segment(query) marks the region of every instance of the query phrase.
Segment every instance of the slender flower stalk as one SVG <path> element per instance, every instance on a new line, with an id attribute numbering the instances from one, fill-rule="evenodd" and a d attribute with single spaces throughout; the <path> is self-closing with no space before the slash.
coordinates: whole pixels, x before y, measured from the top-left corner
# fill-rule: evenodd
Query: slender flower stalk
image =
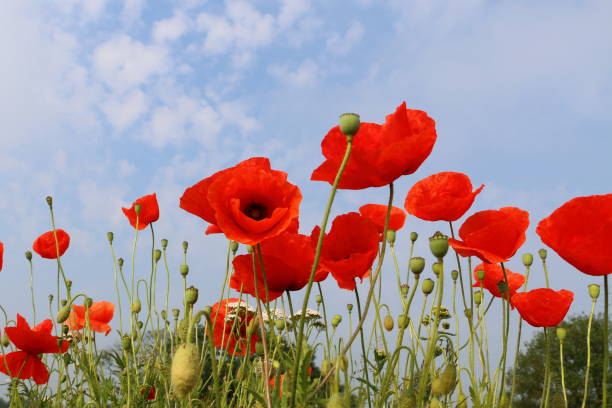
<path id="1" fill-rule="evenodd" d="M 607 375 L 609 367 L 609 338 L 608 334 L 609 314 L 608 305 L 609 307 L 609 298 L 608 275 L 604 275 L 604 315 L 603 338 L 604 351 L 603 362 L 602 387 L 602 407 L 607 408 Z"/>

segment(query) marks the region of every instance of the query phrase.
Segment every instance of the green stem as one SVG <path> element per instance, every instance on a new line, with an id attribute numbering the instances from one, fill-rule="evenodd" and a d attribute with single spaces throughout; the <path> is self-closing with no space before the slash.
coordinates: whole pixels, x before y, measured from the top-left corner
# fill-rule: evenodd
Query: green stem
<path id="1" fill-rule="evenodd" d="M 602 407 L 605 408 L 607 407 L 607 375 L 609 368 L 609 339 L 608 334 L 609 312 L 608 308 L 609 302 L 608 275 L 604 275 L 604 315 L 603 338 L 604 353 L 603 360 L 602 392 Z"/>
<path id="2" fill-rule="evenodd" d="M 548 332 L 548 328 L 544 326 L 545 339 L 546 343 L 545 356 L 545 366 L 544 387 L 541 401 L 540 406 L 546 408 L 548 407 L 548 401 L 550 385 L 550 379 L 551 375 L 550 364 L 551 357 L 550 352 L 550 342 L 551 336 Z"/>
<path id="3" fill-rule="evenodd" d="M 587 328 L 587 363 L 585 372 L 584 381 L 583 400 L 581 406 L 582 408 L 586 408 L 586 403 L 588 392 L 589 373 L 590 369 L 591 361 L 591 346 L 590 341 L 592 324 L 595 308 L 596 303 L 596 299 L 593 298 L 592 305 Z"/>
<path id="4" fill-rule="evenodd" d="M 364 370 L 366 382 L 366 387 L 368 402 L 368 406 L 370 407 L 372 406 L 371 401 L 371 395 L 370 386 L 367 354 L 366 355 L 365 347 L 364 338 L 362 329 L 360 329 L 360 336 L 362 351 Z M 356 297 L 357 309 L 360 320 L 363 317 L 362 313 L 360 300 L 357 288 L 353 289 Z"/>
<path id="5" fill-rule="evenodd" d="M 564 400 L 565 408 L 568 408 L 567 394 L 566 391 L 565 383 L 564 368 L 563 347 L 563 340 L 560 340 L 559 346 L 560 360 L 561 380 L 563 396 Z"/>
<path id="6" fill-rule="evenodd" d="M 511 391 L 509 399 L 509 408 L 512 408 L 513 404 L 513 398 L 515 390 L 516 376 L 516 371 L 518 364 L 518 357 L 520 345 L 521 336 L 522 332 L 522 325 L 523 319 L 519 317 L 519 322 L 517 340 L 515 352 L 515 357 L 513 366 L 512 381 Z M 526 278 L 523 286 L 523 290 L 526 290 L 530 272 L 530 266 L 526 266 Z"/>

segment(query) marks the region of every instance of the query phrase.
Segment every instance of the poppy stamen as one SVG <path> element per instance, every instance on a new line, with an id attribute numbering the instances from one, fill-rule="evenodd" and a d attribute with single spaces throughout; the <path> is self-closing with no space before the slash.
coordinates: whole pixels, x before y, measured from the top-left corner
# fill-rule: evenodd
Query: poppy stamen
<path id="1" fill-rule="evenodd" d="M 266 207 L 260 204 L 256 203 L 252 203 L 247 206 L 243 211 L 244 214 L 253 219 L 257 221 L 259 221 L 265 218 L 266 218 L 267 212 L 267 211 Z"/>

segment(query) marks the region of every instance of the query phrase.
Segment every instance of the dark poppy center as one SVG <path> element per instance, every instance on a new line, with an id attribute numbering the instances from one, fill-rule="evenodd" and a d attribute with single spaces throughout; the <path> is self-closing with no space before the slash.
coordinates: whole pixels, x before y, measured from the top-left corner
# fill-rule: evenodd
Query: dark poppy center
<path id="1" fill-rule="evenodd" d="M 250 203 L 243 211 L 243 213 L 250 218 L 251 218 L 257 221 L 264 219 L 267 215 L 267 211 L 266 207 L 261 204 L 257 203 Z"/>

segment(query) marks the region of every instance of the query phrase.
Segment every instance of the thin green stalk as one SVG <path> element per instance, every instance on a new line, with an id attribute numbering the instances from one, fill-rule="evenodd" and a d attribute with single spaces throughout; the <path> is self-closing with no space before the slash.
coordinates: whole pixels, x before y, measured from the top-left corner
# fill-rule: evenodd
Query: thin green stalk
<path id="1" fill-rule="evenodd" d="M 561 376 L 561 380 L 563 396 L 564 400 L 565 408 L 568 408 L 568 404 L 567 397 L 565 382 L 564 369 L 563 346 L 563 340 L 560 339 L 559 342 L 560 364 Z"/>
<path id="2" fill-rule="evenodd" d="M 360 330 L 360 337 L 362 350 L 363 356 L 362 354 L 363 360 L 364 370 L 366 381 L 366 387 L 368 402 L 368 406 L 370 407 L 372 406 L 371 401 L 371 395 L 368 364 L 367 354 L 366 354 L 364 341 L 363 330 Z M 360 300 L 357 287 L 355 287 L 354 291 L 356 299 L 357 307 L 358 314 L 360 319 L 363 317 L 362 313 Z"/>
<path id="3" fill-rule="evenodd" d="M 546 346 L 545 351 L 545 365 L 544 386 L 540 406 L 541 407 L 547 408 L 548 404 L 549 391 L 550 379 L 551 374 L 550 369 L 550 362 L 551 358 L 550 351 L 550 340 L 551 336 L 548 332 L 548 328 L 544 326 L 545 342 Z"/>
<path id="4" fill-rule="evenodd" d="M 509 335 L 510 321 L 509 307 L 510 301 L 509 284 L 506 270 L 504 265 L 502 261 L 500 264 L 503 272 L 505 287 L 504 297 L 506 302 L 502 302 L 502 308 L 504 327 L 504 331 L 503 348 L 501 362 L 501 380 L 499 397 L 499 401 L 501 401 L 504 392 L 505 384 L 505 374 L 506 360 L 508 339 Z"/>
<path id="5" fill-rule="evenodd" d="M 519 322 L 517 340 L 515 352 L 515 357 L 513 367 L 512 382 L 511 391 L 509 399 L 509 408 L 512 408 L 513 404 L 513 398 L 515 390 L 516 376 L 516 371 L 518 364 L 518 356 L 520 347 L 520 343 L 522 331 L 522 324 L 523 320 L 522 317 L 519 317 Z M 522 288 L 524 292 L 527 287 L 530 271 L 530 266 L 526 265 L 526 276 L 525 281 Z"/>
<path id="6" fill-rule="evenodd" d="M 607 407 L 607 375 L 609 368 L 609 338 L 608 334 L 609 312 L 608 308 L 609 302 L 608 275 L 604 275 L 604 315 L 603 338 L 604 351 L 603 362 L 602 389 L 602 407 L 605 408 Z"/>

